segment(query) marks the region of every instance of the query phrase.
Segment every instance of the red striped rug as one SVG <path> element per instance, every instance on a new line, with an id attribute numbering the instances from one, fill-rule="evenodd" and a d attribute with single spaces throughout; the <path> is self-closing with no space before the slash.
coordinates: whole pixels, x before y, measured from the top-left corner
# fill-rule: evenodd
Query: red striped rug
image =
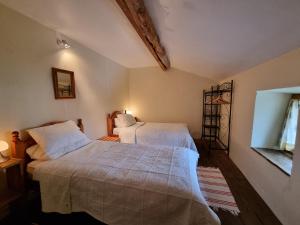
<path id="1" fill-rule="evenodd" d="M 222 209 L 231 213 L 234 215 L 239 215 L 240 211 L 231 192 L 227 183 L 222 173 L 218 168 L 204 167 L 198 167 L 197 170 L 199 185 L 204 197 L 208 203 L 214 210 Z"/>

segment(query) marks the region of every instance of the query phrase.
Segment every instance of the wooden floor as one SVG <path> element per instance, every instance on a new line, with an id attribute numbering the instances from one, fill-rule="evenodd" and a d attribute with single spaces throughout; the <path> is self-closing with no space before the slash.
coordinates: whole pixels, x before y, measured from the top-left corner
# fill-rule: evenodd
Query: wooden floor
<path id="1" fill-rule="evenodd" d="M 281 224 L 264 202 L 259 196 L 246 179 L 238 169 L 223 151 L 213 151 L 209 157 L 207 151 L 201 150 L 200 166 L 218 167 L 222 172 L 236 200 L 238 206 L 241 212 L 237 217 L 227 212 L 219 210 L 217 213 L 220 218 L 223 225 L 281 225 Z M 40 206 L 34 192 L 28 195 L 16 208 L 15 212 L 11 217 L 4 221 L 0 221 L 0 225 L 23 225 L 27 224 L 52 225 L 58 224 L 87 225 L 103 225 L 103 224 L 84 213 L 78 213 L 70 215 L 46 214 L 40 212 Z"/>
<path id="2" fill-rule="evenodd" d="M 238 216 L 234 216 L 228 212 L 221 211 L 217 212 L 218 215 L 223 225 L 282 225 L 279 221 L 257 193 L 249 183 L 243 175 L 235 165 L 227 156 L 224 151 L 214 151 L 210 154 L 206 151 L 202 150 L 200 158 L 200 165 L 210 167 L 218 167 L 223 174 L 234 196 L 238 206 L 241 212 Z"/>

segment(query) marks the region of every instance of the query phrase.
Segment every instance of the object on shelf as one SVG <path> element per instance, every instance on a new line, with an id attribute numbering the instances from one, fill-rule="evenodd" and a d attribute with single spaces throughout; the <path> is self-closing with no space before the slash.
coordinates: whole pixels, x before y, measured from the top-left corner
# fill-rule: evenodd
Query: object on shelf
<path id="1" fill-rule="evenodd" d="M 220 95 L 215 98 L 213 98 L 210 102 L 210 100 L 205 103 L 206 104 L 217 104 L 215 105 L 222 104 L 230 104 L 230 102 L 223 99 L 221 95 Z"/>

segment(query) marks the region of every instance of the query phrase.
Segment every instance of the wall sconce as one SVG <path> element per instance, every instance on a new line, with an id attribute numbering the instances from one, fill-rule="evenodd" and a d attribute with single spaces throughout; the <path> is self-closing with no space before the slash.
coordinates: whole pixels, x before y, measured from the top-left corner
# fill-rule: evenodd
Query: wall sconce
<path id="1" fill-rule="evenodd" d="M 57 42 L 58 46 L 62 48 L 67 48 L 65 49 L 72 47 L 70 45 L 66 40 L 57 38 Z"/>
<path id="2" fill-rule="evenodd" d="M 7 150 L 8 150 L 9 146 L 8 146 L 7 142 L 3 141 L 0 140 L 0 163 L 4 162 L 8 160 L 8 157 L 5 156 L 1 153 L 4 152 Z"/>

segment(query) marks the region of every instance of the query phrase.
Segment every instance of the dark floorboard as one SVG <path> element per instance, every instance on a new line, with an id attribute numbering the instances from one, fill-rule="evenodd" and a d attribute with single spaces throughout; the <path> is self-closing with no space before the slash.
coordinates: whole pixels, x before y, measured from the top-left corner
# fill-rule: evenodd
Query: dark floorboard
<path id="1" fill-rule="evenodd" d="M 230 159 L 224 151 L 212 151 L 210 155 L 208 152 L 202 149 L 201 151 L 200 164 L 201 166 L 216 167 L 220 168 L 234 196 L 241 213 L 237 217 L 229 213 L 230 212 L 218 211 L 217 213 L 222 222 L 222 225 L 282 225 L 266 204 L 250 184 L 240 171 Z"/>
<path id="2" fill-rule="evenodd" d="M 281 224 L 268 207 L 256 192 L 236 166 L 223 151 L 214 151 L 209 154 L 206 150 L 201 150 L 200 165 L 220 168 L 235 198 L 241 212 L 237 217 L 227 212 L 220 210 L 217 213 L 220 218 L 223 225 L 281 225 Z M 47 214 L 41 213 L 40 208 L 39 195 L 35 191 L 30 192 L 13 207 L 11 216 L 6 219 L 7 220 L 0 221 L 0 225 L 30 225 L 34 224 L 45 225 L 61 225 L 59 224 L 68 225 L 104 225 L 104 224 L 83 213 L 74 213 L 71 215 Z"/>

